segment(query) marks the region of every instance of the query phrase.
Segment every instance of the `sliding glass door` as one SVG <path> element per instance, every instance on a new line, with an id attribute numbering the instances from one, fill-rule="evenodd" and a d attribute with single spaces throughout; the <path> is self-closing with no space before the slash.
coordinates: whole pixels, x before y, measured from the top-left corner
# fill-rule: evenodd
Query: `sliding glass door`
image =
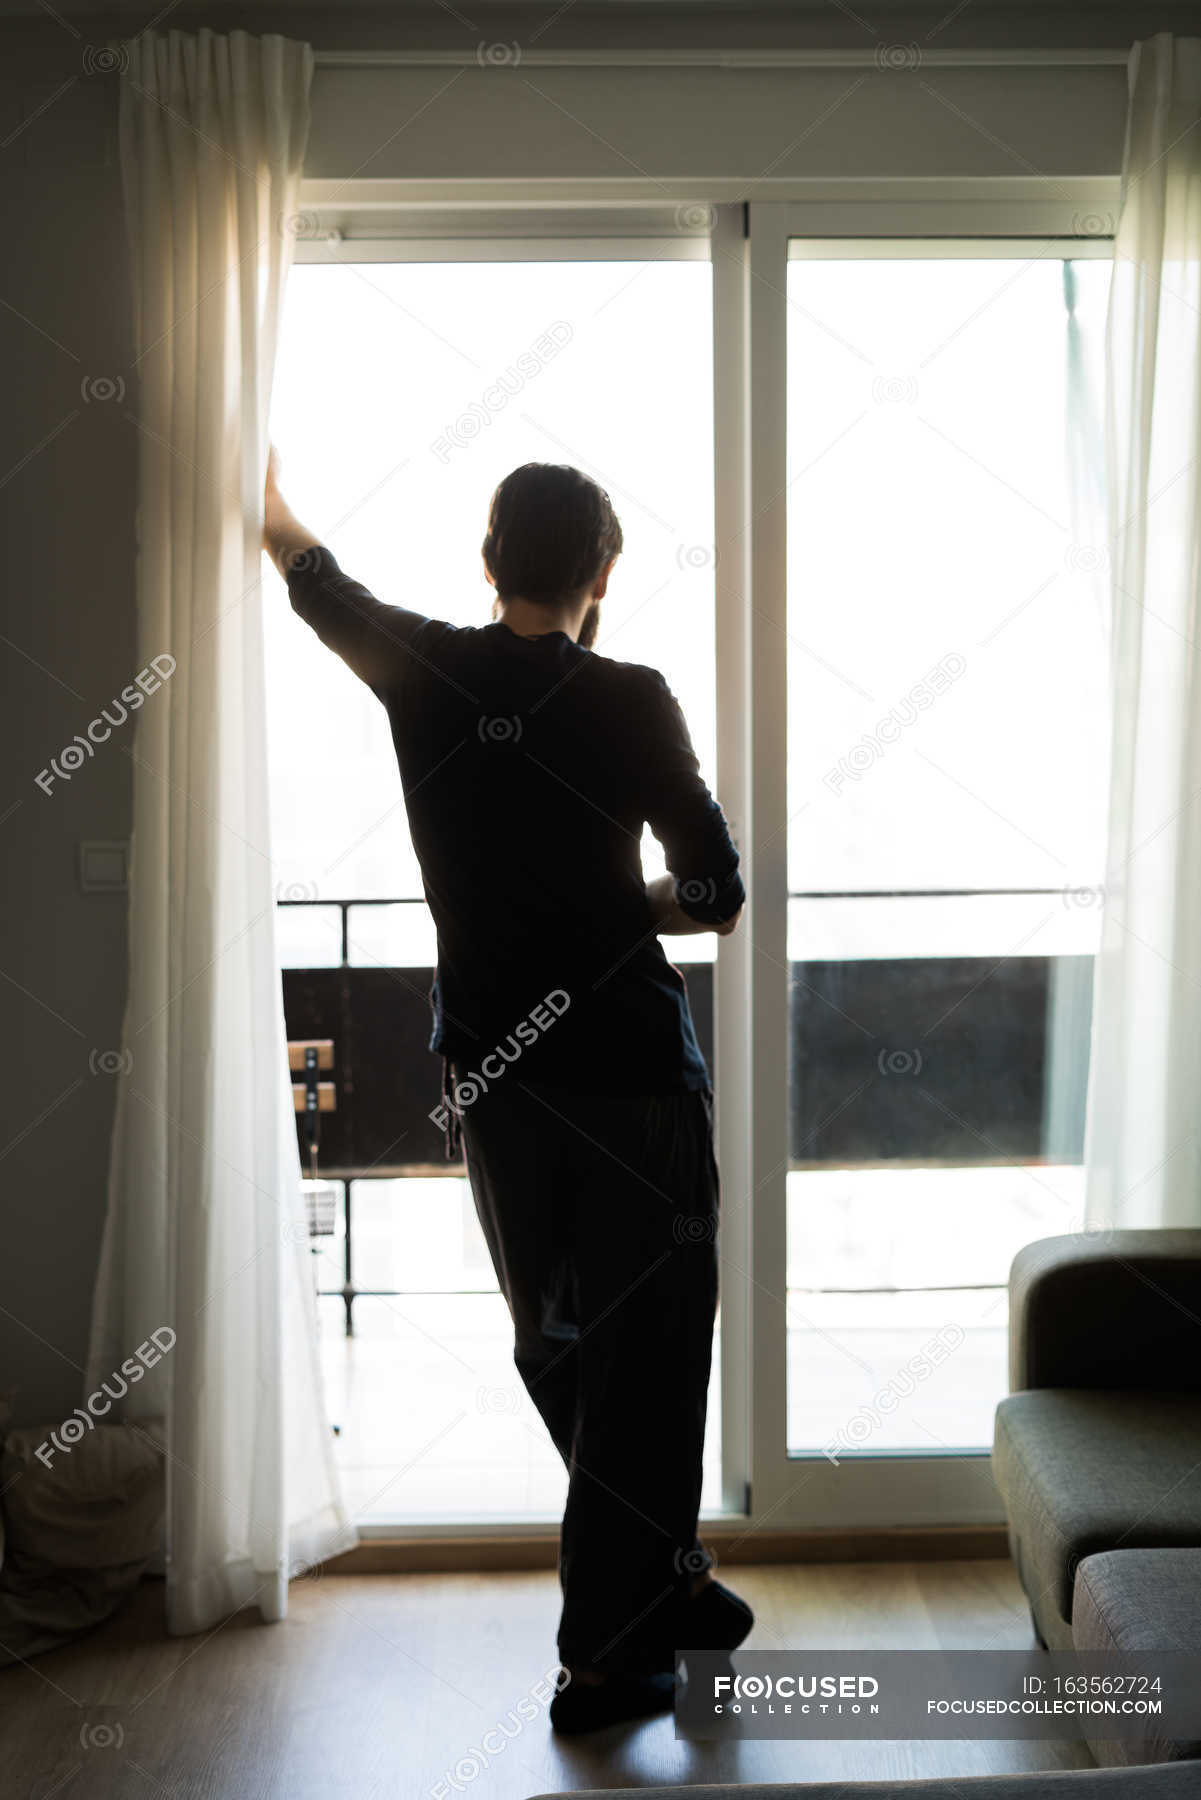
<path id="1" fill-rule="evenodd" d="M 479 558 L 491 492 L 506 472 L 527 461 L 574 463 L 607 487 L 623 525 L 625 549 L 603 607 L 599 651 L 661 669 L 683 705 L 707 779 L 716 781 L 711 278 L 705 236 L 673 229 L 665 239 L 652 219 L 652 234 L 531 242 L 513 220 L 506 235 L 309 243 L 290 280 L 272 420 L 289 498 L 351 572 L 386 600 L 464 625 L 488 623 L 493 599 Z M 335 1186 L 334 1230 L 316 1241 L 329 1401 L 348 1497 L 360 1521 L 375 1528 L 550 1526 L 561 1511 L 566 1476 L 511 1365 L 511 1329 L 459 1164 L 446 1165 L 429 1113 L 439 1102 L 439 1064 L 426 1050 L 434 935 L 407 829 L 386 715 L 376 699 L 293 618 L 275 588 L 268 616 L 274 828 L 290 1036 L 333 1036 L 340 1107 L 324 1124 L 320 1169 Z M 712 1055 L 714 938 L 678 942 L 703 1042 Z M 720 1508 L 720 1384 L 714 1383 L 706 1472 L 705 1505 Z M 648 880 L 663 870 L 662 851 L 648 833 L 642 859 Z"/>
<path id="2" fill-rule="evenodd" d="M 754 949 L 770 970 L 755 974 L 754 1056 L 766 1087 L 752 1224 L 755 1270 L 754 1510 L 771 1505 L 775 1524 L 970 1522 L 998 1516 L 986 1465 L 994 1407 L 1006 1389 L 1006 1275 L 1015 1250 L 1033 1238 L 1080 1228 L 1092 961 L 1099 929 L 1106 787 L 1106 534 L 1099 394 L 1109 246 L 1043 239 L 833 240 L 795 235 L 787 207 L 752 209 L 750 306 L 755 544 L 751 633 L 771 721 L 755 748 L 752 860 L 759 862 Z"/>
<path id="3" fill-rule="evenodd" d="M 703 1504 L 759 1528 L 972 1523 L 1001 1517 L 985 1454 L 1005 1381 L 1006 1269 L 1022 1242 L 1079 1226 L 1092 957 L 1098 928 L 1106 778 L 1106 563 L 1099 362 L 1110 259 L 1095 213 L 1018 197 L 912 201 L 463 211 L 317 216 L 292 278 L 273 418 L 291 496 L 349 568 L 385 598 L 466 624 L 489 617 L 478 554 L 489 496 L 499 477 L 524 460 L 575 462 L 610 489 L 627 545 L 604 608 L 599 652 L 660 667 L 677 693 L 742 852 L 752 896 L 745 927 L 733 937 L 668 943 L 685 970 L 716 1087 L 723 1188 L 721 1323 Z M 273 786 L 287 991 L 308 1035 L 334 1035 L 356 1068 L 325 1142 L 343 1200 L 319 1251 L 331 1403 L 358 1514 L 379 1529 L 517 1529 L 555 1517 L 564 1479 L 511 1370 L 507 1323 L 461 1177 L 447 1174 L 427 1125 L 438 1071 L 424 1049 L 424 1000 L 435 953 L 381 707 L 277 605 L 270 618 Z M 647 878 L 663 866 L 648 836 Z"/>

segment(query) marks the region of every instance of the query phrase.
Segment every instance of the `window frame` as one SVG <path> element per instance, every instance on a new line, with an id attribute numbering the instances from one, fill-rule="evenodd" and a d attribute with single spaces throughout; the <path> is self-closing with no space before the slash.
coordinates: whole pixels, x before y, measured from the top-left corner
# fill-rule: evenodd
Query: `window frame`
<path id="1" fill-rule="evenodd" d="M 1073 255 L 1111 256 L 1120 184 L 1112 179 L 954 178 L 943 181 L 798 181 L 787 196 L 756 201 L 742 184 L 680 185 L 669 194 L 659 182 L 530 182 L 518 196 L 480 183 L 304 182 L 294 250 L 297 262 L 712 259 L 717 679 L 717 792 L 744 860 L 749 897 L 743 930 L 719 942 L 715 969 L 717 1134 L 723 1179 L 721 1385 L 722 1522 L 775 1530 L 1000 1524 L 1004 1515 L 984 1451 L 864 1454 L 835 1468 L 819 1454 L 789 1458 L 786 1445 L 786 1185 L 788 1138 L 787 1037 L 787 661 L 779 652 L 786 621 L 787 523 L 786 383 L 787 263 L 796 255 L 878 255 L 882 243 L 899 255 L 1012 255 L 1014 244 L 1069 246 Z M 363 1537 L 470 1537 L 481 1527 L 430 1523 L 363 1525 Z M 545 1520 L 486 1526 L 506 1538 L 545 1531 Z"/>
<path id="2" fill-rule="evenodd" d="M 698 202 L 532 206 L 520 205 L 330 205 L 306 206 L 302 205 L 295 224 L 295 260 L 301 263 L 445 261 L 708 260 L 711 209 Z"/>
<path id="3" fill-rule="evenodd" d="M 719 767 L 719 787 L 744 798 L 751 836 L 743 846 L 750 895 L 749 1081 L 717 1096 L 723 1143 L 745 1139 L 745 1188 L 755 1205 L 731 1210 L 728 1178 L 724 1186 L 727 1230 L 733 1224 L 753 1292 L 748 1333 L 750 1518 L 771 1517 L 773 1529 L 999 1525 L 1005 1516 L 990 1470 L 988 1449 L 860 1452 L 835 1466 L 819 1452 L 789 1456 L 787 1448 L 787 1245 L 788 1101 L 787 658 L 780 653 L 787 627 L 787 277 L 789 261 L 814 256 L 947 254 L 1011 256 L 1017 244 L 1045 253 L 1112 256 L 1111 233 L 1116 203 L 1083 213 L 1066 194 L 1021 205 L 1010 197 L 911 201 L 892 207 L 849 199 L 841 208 L 801 201 L 751 204 L 747 223 L 744 430 L 750 447 L 746 521 L 751 560 L 745 626 L 749 645 L 741 694 L 718 691 L 719 745 L 727 744 L 728 765 Z M 722 732 L 722 703 L 747 709 L 748 730 Z M 717 1007 L 729 1000 L 719 976 Z"/>

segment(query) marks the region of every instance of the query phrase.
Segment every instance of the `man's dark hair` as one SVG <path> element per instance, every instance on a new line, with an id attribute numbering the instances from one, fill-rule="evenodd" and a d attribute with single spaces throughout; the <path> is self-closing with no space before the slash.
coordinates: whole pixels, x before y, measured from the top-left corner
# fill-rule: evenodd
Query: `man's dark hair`
<path id="1" fill-rule="evenodd" d="M 622 531 L 606 491 L 577 469 L 564 465 L 529 463 L 514 470 L 497 486 L 491 501 L 487 534 L 482 547 L 484 562 L 501 598 L 519 597 L 535 602 L 550 602 L 589 587 L 622 549 Z"/>

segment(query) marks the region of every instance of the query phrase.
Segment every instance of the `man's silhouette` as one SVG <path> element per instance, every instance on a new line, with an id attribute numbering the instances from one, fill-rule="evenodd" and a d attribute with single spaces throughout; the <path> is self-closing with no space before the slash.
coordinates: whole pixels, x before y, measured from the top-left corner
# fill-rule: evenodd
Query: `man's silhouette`
<path id="1" fill-rule="evenodd" d="M 711 1090 L 680 973 L 662 953 L 660 933 L 732 932 L 743 907 L 744 888 L 723 814 L 703 782 L 680 708 L 659 672 L 594 653 L 599 611 L 623 538 L 607 494 L 576 469 L 536 463 L 517 468 L 494 492 L 483 550 L 484 572 L 496 592 L 492 624 L 465 629 L 377 599 L 347 575 L 280 497 L 273 454 L 266 490 L 264 544 L 287 580 L 293 608 L 374 691 L 388 710 L 410 827 L 438 940 L 431 1047 L 443 1056 L 443 1100 L 433 1111 L 453 1154 L 461 1138 L 477 1211 L 515 1327 L 515 1364 L 570 1473 L 561 1540 L 559 1653 L 573 1680 L 551 1703 L 556 1729 L 575 1732 L 669 1707 L 675 1649 L 732 1649 L 751 1629 L 750 1609 L 712 1578 L 696 1533 L 717 1282 L 718 1177 L 713 1150 Z M 664 847 L 669 876 L 646 884 L 639 845 L 647 822 Z"/>

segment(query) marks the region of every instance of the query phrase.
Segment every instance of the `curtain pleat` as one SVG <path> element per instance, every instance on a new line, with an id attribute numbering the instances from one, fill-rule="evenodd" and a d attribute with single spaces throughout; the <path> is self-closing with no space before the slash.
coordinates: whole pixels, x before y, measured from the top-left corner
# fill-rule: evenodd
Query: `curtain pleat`
<path id="1" fill-rule="evenodd" d="M 268 1619 L 284 1615 L 288 1575 L 355 1542 L 342 1502 L 321 1391 L 314 1294 L 286 1060 L 268 804 L 260 533 L 271 380 L 308 122 L 312 51 L 280 36 L 148 33 L 129 44 L 121 91 L 120 145 L 128 213 L 140 390 L 137 593 L 140 660 L 171 656 L 175 672 L 140 711 L 135 751 L 129 990 L 104 1242 L 94 1308 L 88 1385 L 100 1380 L 161 1324 L 175 1331 L 175 1347 L 131 1394 L 127 1417 L 165 1416 L 168 1428 L 168 1626 L 194 1632 L 253 1602 Z"/>
<path id="2" fill-rule="evenodd" d="M 1087 1140 L 1087 1223 L 1091 1228 L 1201 1225 L 1201 1139 L 1197 1119 L 1201 1080 L 1201 322 L 1201 40 L 1160 35 L 1134 46 L 1121 200 L 1107 331 L 1107 424 L 1112 580 L 1112 762 L 1106 891 L 1096 975 Z"/>

